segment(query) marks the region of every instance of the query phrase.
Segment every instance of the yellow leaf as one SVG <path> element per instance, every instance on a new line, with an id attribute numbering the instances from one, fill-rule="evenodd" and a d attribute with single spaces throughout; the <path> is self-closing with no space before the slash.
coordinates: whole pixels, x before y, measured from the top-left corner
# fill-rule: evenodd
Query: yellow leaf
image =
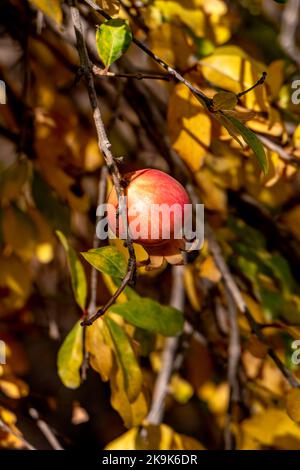
<path id="1" fill-rule="evenodd" d="M 288 417 L 285 411 L 273 408 L 268 409 L 249 418 L 243 421 L 241 427 L 242 431 L 250 436 L 255 441 L 264 446 L 272 446 L 280 448 L 278 449 L 295 450 L 300 450 L 300 427 Z"/>
<path id="2" fill-rule="evenodd" d="M 164 23 L 154 30 L 150 30 L 149 37 L 152 50 L 167 63 L 181 70 L 187 67 L 189 58 L 195 51 L 192 39 L 187 35 L 183 29 L 175 25 L 168 23 Z"/>
<path id="3" fill-rule="evenodd" d="M 38 8 L 45 14 L 55 21 L 59 24 L 63 23 L 62 22 L 62 17 L 61 0 L 30 0 L 30 1 L 34 6 Z"/>
<path id="4" fill-rule="evenodd" d="M 288 229 L 293 235 L 296 239 L 300 241 L 300 228 L 299 230 L 300 224 L 300 205 L 297 205 L 283 215 L 282 220 L 286 229 Z"/>
<path id="5" fill-rule="evenodd" d="M 226 46 L 215 49 L 213 54 L 200 60 L 201 70 L 207 80 L 219 87 L 235 93 L 239 93 L 251 87 L 260 77 L 265 69 L 265 66 L 251 58 L 241 49 L 235 46 Z M 265 86 L 258 86 L 251 92 L 245 95 L 242 99 L 248 109 L 268 111 L 268 103 Z"/>
<path id="6" fill-rule="evenodd" d="M 200 169 L 203 164 L 205 156 L 208 152 L 212 137 L 212 124 L 210 116 L 204 110 L 198 101 L 184 85 L 180 84 L 175 86 L 169 102 L 168 113 L 168 130 L 172 145 L 192 171 L 196 171 Z"/>
<path id="7" fill-rule="evenodd" d="M 300 390 L 299 388 L 295 388 L 288 391 L 286 398 L 286 405 L 287 413 L 292 420 L 299 423 L 300 421 Z"/>
<path id="8" fill-rule="evenodd" d="M 27 384 L 21 380 L 16 378 L 12 376 L 5 376 L 0 378 L 0 390 L 8 397 L 12 399 L 19 399 L 28 395 L 29 391 Z"/>

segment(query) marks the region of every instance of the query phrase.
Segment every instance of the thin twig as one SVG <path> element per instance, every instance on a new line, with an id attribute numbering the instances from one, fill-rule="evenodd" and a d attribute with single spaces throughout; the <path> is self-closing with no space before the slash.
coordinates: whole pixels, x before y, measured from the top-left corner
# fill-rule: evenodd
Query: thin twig
<path id="1" fill-rule="evenodd" d="M 5 432 L 9 434 L 12 434 L 13 436 L 21 441 L 26 449 L 29 450 L 38 450 L 33 446 L 22 436 L 18 434 L 13 430 L 0 418 L 0 428 Z"/>
<path id="2" fill-rule="evenodd" d="M 30 416 L 34 419 L 38 427 L 51 446 L 54 450 L 64 450 L 62 446 L 61 446 L 53 432 L 49 426 L 45 421 L 40 418 L 38 411 L 34 408 L 30 408 L 29 411 Z"/>
<path id="3" fill-rule="evenodd" d="M 161 360 L 161 368 L 158 374 L 155 384 L 153 394 L 151 407 L 145 422 L 150 424 L 157 425 L 161 423 L 163 418 L 165 401 L 168 391 L 168 387 L 171 375 L 173 370 L 176 351 L 178 346 L 179 336 L 166 338 Z M 170 305 L 182 311 L 184 307 L 184 291 L 183 274 L 184 266 L 173 266 L 172 270 L 173 278 L 173 282 L 171 296 Z"/>
<path id="4" fill-rule="evenodd" d="M 95 65 L 94 65 L 92 69 L 94 75 L 100 78 L 127 78 L 140 80 L 145 79 L 161 80 L 166 81 L 170 81 L 170 76 L 167 74 L 153 74 L 140 72 L 132 73 L 122 73 L 118 72 L 118 73 L 107 71 Z"/>
<path id="5" fill-rule="evenodd" d="M 262 76 L 258 79 L 256 83 L 249 88 L 237 94 L 237 98 L 240 98 L 248 93 L 257 87 L 263 84 L 264 84 L 265 81 L 267 76 L 267 72 L 264 71 L 262 74 Z"/>
<path id="6" fill-rule="evenodd" d="M 108 138 L 102 119 L 100 108 L 98 102 L 92 71 L 92 65 L 88 53 L 85 41 L 83 35 L 83 29 L 80 14 L 74 0 L 69 0 L 69 4 L 76 37 L 76 41 L 81 67 L 89 97 L 90 102 L 93 112 L 93 116 L 98 138 L 99 148 L 103 155 L 114 184 L 119 203 L 119 212 L 125 222 L 124 226 L 128 227 L 126 223 L 127 217 L 127 209 L 124 203 L 124 190 L 122 186 L 122 178 L 115 160 L 111 151 L 111 144 Z M 128 272 L 122 283 L 122 289 L 119 288 L 113 297 L 115 301 L 127 284 L 134 282 L 136 271 L 136 261 L 134 249 L 128 228 L 127 227 L 126 240 L 129 254 L 128 267 Z M 104 314 L 107 309 L 104 307 L 92 318 L 95 319 Z M 90 318 L 83 321 L 81 325 L 90 325 L 94 322 Z"/>
<path id="7" fill-rule="evenodd" d="M 224 431 L 225 449 L 231 451 L 234 447 L 233 438 L 231 428 L 235 406 L 239 400 L 239 390 L 238 373 L 241 351 L 239 331 L 237 320 L 237 310 L 236 305 L 228 288 L 225 289 L 227 301 L 230 330 L 230 335 L 228 351 L 228 370 L 227 374 L 229 387 L 230 387 L 229 400 Z"/>

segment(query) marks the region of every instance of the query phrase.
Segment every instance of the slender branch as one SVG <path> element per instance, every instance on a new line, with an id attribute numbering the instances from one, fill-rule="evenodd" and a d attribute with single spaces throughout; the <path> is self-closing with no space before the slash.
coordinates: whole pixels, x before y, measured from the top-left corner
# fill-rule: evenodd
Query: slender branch
<path id="1" fill-rule="evenodd" d="M 124 189 L 122 185 L 122 178 L 115 160 L 111 151 L 111 144 L 108 138 L 102 119 L 100 108 L 98 102 L 92 71 L 92 65 L 88 53 L 85 41 L 83 35 L 83 29 L 79 11 L 75 4 L 75 0 L 69 0 L 71 15 L 76 37 L 76 41 L 82 72 L 88 93 L 93 115 L 95 125 L 98 137 L 98 142 L 99 148 L 103 155 L 114 184 L 119 202 L 119 212 L 122 217 L 126 228 L 127 211 L 126 204 L 122 203 L 122 208 L 120 201 L 124 201 Z M 127 246 L 129 254 L 128 267 L 128 271 L 126 277 L 126 283 L 121 291 L 118 289 L 113 298 L 116 299 L 128 283 L 134 282 L 136 271 L 136 261 L 134 249 L 128 228 L 127 229 Z M 87 322 L 83 321 L 81 325 L 89 325 L 92 323 L 90 319 Z"/>
<path id="2" fill-rule="evenodd" d="M 230 330 L 230 337 L 228 351 L 228 369 L 227 376 L 230 389 L 228 408 L 226 416 L 226 421 L 224 430 L 225 450 L 232 450 L 234 447 L 233 438 L 231 430 L 231 425 L 233 418 L 234 409 L 239 400 L 239 391 L 238 372 L 241 353 L 239 330 L 237 320 L 237 310 L 236 305 L 228 288 L 225 289 L 227 299 Z"/>
<path id="3" fill-rule="evenodd" d="M 155 384 L 153 394 L 151 407 L 145 422 L 150 424 L 157 425 L 161 423 L 163 418 L 165 401 L 168 391 L 168 387 L 174 364 L 176 351 L 178 346 L 179 336 L 166 338 L 161 360 L 161 368 L 158 374 Z M 183 274 L 184 266 L 173 266 L 172 271 L 173 279 L 173 283 L 171 295 L 170 305 L 182 311 L 184 307 L 184 291 Z"/>
<path id="4" fill-rule="evenodd" d="M 17 433 L 13 430 L 0 418 L 0 429 L 9 434 L 12 434 L 15 438 L 19 439 L 27 450 L 38 450 L 33 446 L 22 436 Z"/>
<path id="5" fill-rule="evenodd" d="M 159 57 L 152 51 L 142 42 L 133 35 L 133 42 L 145 53 L 164 69 L 168 72 L 168 73 L 175 81 L 183 83 L 187 86 L 190 90 L 205 106 L 209 111 L 213 111 L 213 100 L 206 95 L 200 90 L 193 85 L 178 72 Z M 104 11 L 92 0 L 84 0 L 91 8 L 98 12 L 103 17 L 108 20 L 112 17 Z"/>
<path id="6" fill-rule="evenodd" d="M 116 73 L 108 71 L 105 70 L 100 68 L 95 65 L 94 65 L 92 69 L 94 75 L 100 78 L 128 78 L 140 80 L 145 79 L 152 79 L 157 80 L 170 81 L 170 79 L 169 75 L 165 74 L 152 74 L 140 72 L 134 73 L 119 73 L 121 72 Z"/>
<path id="7" fill-rule="evenodd" d="M 260 134 L 257 134 L 262 143 L 270 150 L 275 152 L 279 155 L 281 159 L 287 162 L 296 166 L 300 166 L 300 160 L 287 152 L 279 145 L 274 142 L 265 136 Z"/>
<path id="8" fill-rule="evenodd" d="M 64 450 L 62 446 L 61 446 L 56 437 L 52 431 L 49 426 L 45 421 L 41 419 L 37 410 L 33 408 L 30 408 L 29 411 L 30 416 L 34 419 L 38 427 L 51 446 L 54 450 Z"/>

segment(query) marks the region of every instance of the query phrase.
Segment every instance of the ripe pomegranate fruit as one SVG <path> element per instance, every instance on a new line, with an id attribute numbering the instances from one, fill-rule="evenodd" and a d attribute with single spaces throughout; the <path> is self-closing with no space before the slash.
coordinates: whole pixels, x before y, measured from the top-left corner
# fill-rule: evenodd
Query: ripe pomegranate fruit
<path id="1" fill-rule="evenodd" d="M 161 257 L 168 258 L 177 254 L 176 264 L 183 259 L 180 252 L 184 245 L 183 240 L 178 238 L 176 235 L 182 227 L 184 219 L 184 205 L 190 203 L 188 195 L 182 185 L 171 176 L 161 171 L 153 169 L 145 169 L 125 174 L 124 179 L 127 185 L 125 191 L 127 198 L 128 222 L 130 228 L 133 241 L 142 245 L 150 256 Z M 118 201 L 115 189 L 114 187 L 108 196 L 108 220 L 111 230 L 118 236 L 119 232 L 116 228 Z M 118 221 L 121 233 L 123 229 L 122 217 L 120 216 Z M 173 210 L 169 209 L 173 206 Z M 166 210 L 164 213 L 164 206 Z"/>

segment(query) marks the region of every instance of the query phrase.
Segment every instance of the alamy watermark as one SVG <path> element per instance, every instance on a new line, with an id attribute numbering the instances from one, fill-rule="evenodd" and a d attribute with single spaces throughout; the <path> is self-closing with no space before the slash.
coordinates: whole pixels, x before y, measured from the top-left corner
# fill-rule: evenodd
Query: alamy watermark
<path id="1" fill-rule="evenodd" d="M 0 80 L 0 104 L 6 104 L 6 86 L 3 80 Z"/>
<path id="2" fill-rule="evenodd" d="M 144 240 L 160 241 L 161 240 L 184 240 L 185 245 L 184 250 L 198 250 L 202 247 L 204 240 L 204 204 L 196 204 L 194 208 L 192 204 L 185 204 L 184 206 L 177 204 L 170 205 L 165 203 L 159 204 L 145 204 L 142 202 L 132 205 L 128 208 L 126 217 L 127 198 L 125 196 L 120 198 L 119 203 L 119 212 L 117 217 L 115 205 L 107 204 L 102 204 L 97 207 L 97 217 L 101 217 L 97 224 L 96 231 L 97 237 L 101 240 L 118 238 L 126 240 L 128 231 L 133 241 Z M 193 213 L 195 213 L 194 222 L 193 221 Z"/>

